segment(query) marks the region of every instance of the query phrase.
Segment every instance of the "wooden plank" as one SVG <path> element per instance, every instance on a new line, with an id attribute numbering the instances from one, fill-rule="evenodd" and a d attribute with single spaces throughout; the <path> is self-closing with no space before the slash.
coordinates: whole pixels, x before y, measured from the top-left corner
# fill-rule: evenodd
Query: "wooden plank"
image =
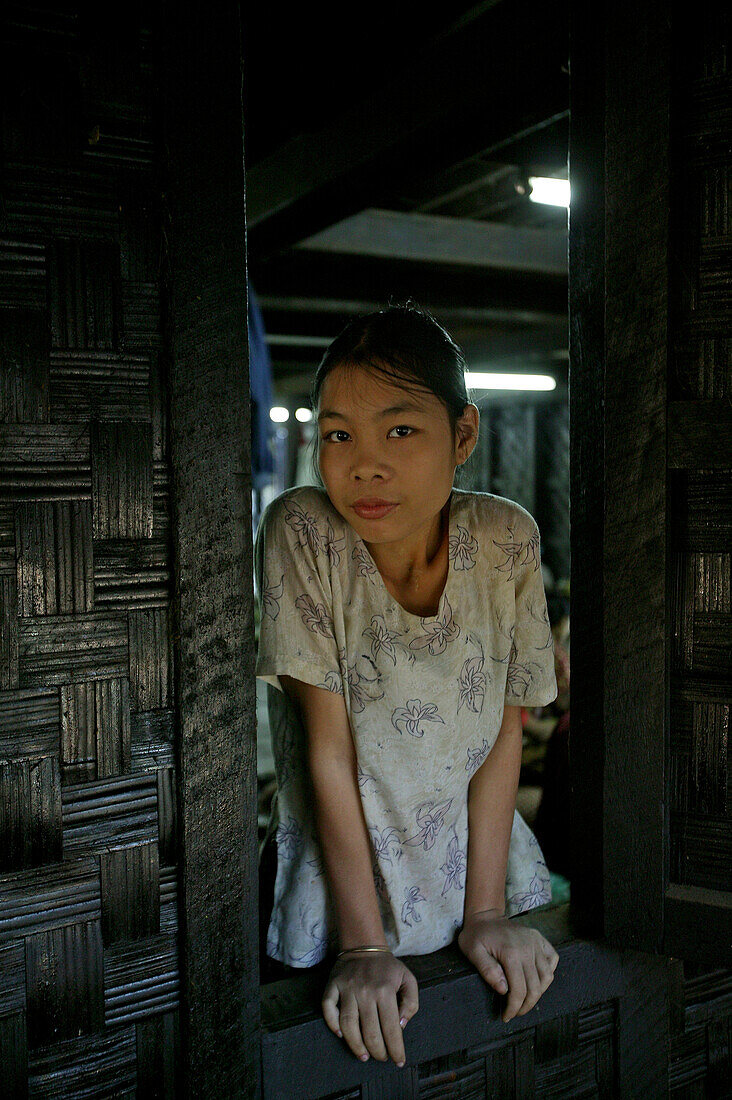
<path id="1" fill-rule="evenodd" d="M 28 1040 L 29 1047 L 36 1047 L 100 1031 L 104 1024 L 102 936 L 100 921 L 89 921 L 36 933 L 25 938 L 25 951 Z"/>
<path id="2" fill-rule="evenodd" d="M 174 1100 L 182 1094 L 182 1083 L 180 1079 L 180 1035 L 178 1010 L 149 1017 L 136 1023 L 138 1061 L 137 1084 L 137 1100 Z"/>
<path id="3" fill-rule="evenodd" d="M 92 420 L 90 431 L 90 441 L 92 484 L 93 532 L 95 539 L 146 539 L 153 536 L 152 430 L 149 424 L 129 420 L 104 422 Z"/>
<path id="4" fill-rule="evenodd" d="M 164 112 L 170 218 L 169 291 L 172 296 L 170 370 L 177 640 L 176 697 L 179 713 L 181 896 L 183 971 L 181 997 L 182 1057 L 186 1096 L 211 1099 L 256 1098 L 259 1093 L 256 751 L 249 450 L 246 252 L 241 88 L 242 54 L 239 5 L 231 1 L 211 7 L 167 1 L 162 7 Z"/>
<path id="5" fill-rule="evenodd" d="M 86 857 L 78 859 L 68 859 L 42 867 L 36 867 L 17 873 L 0 874 L 0 944 L 15 942 L 38 933 L 68 926 L 74 927 L 87 922 L 99 922 L 101 917 L 101 900 L 99 862 L 94 858 Z"/>
<path id="6" fill-rule="evenodd" d="M 624 991 L 618 1003 L 617 1041 L 618 1095 L 632 1097 L 640 1096 L 659 1097 L 668 1096 L 670 1005 L 671 992 L 675 984 L 675 978 L 682 966 L 681 961 L 630 951 L 622 952 Z"/>
<path id="7" fill-rule="evenodd" d="M 133 1026 L 101 1029 L 93 1034 L 80 1036 L 30 1051 L 28 1059 L 28 1092 L 31 1097 L 43 1096 L 45 1100 L 64 1100 L 72 1096 L 112 1096 L 124 1100 L 134 1095 L 137 1073 L 136 1032 Z"/>
<path id="8" fill-rule="evenodd" d="M 723 967 L 732 967 L 732 897 L 728 891 L 719 891 L 698 887 L 669 884 L 665 896 L 665 917 L 663 950 L 665 954 L 686 957 L 693 951 L 693 960 Z"/>
<path id="9" fill-rule="evenodd" d="M 0 327 L 0 421 L 7 423 L 47 422 L 49 418 L 49 346 L 46 317 L 42 310 L 14 309 L 3 309 Z M 7 263 L 4 253 L 4 247 L 0 246 L 0 265 L 5 268 Z"/>
<path id="10" fill-rule="evenodd" d="M 179 973 L 178 954 L 175 934 L 162 934 L 137 940 L 122 941 L 104 950 L 104 980 L 105 1024 L 107 1028 L 129 1023 L 150 1021 L 154 1014 L 177 1009 L 179 1005 Z"/>
<path id="11" fill-rule="evenodd" d="M 390 210 L 368 209 L 359 212 L 301 241 L 297 248 L 332 253 L 378 256 L 384 259 L 403 259 L 434 263 L 453 263 L 505 270 L 528 271 L 565 277 L 567 268 L 567 244 L 565 232 L 419 213 L 406 213 Z"/>
<path id="12" fill-rule="evenodd" d="M 57 862 L 62 858 L 62 828 L 60 772 L 58 755 L 51 755 L 46 757 L 0 761 L 0 835 L 3 839 L 0 854 L 0 868 L 3 872 Z"/>
<path id="13" fill-rule="evenodd" d="M 446 264 L 437 265 L 397 258 L 386 264 L 378 257 L 318 253 L 300 249 L 292 249 L 264 262 L 257 253 L 252 255 L 251 273 L 260 301 L 300 299 L 305 288 L 309 299 L 363 304 L 367 310 L 372 302 L 380 309 L 390 294 L 401 299 L 411 296 L 444 318 L 451 331 L 459 331 L 460 323 L 483 325 L 488 321 L 503 319 L 554 329 L 559 339 L 566 340 L 567 288 L 566 272 L 553 276 L 507 270 L 497 271 L 472 265 Z M 455 312 L 455 302 L 460 302 L 460 312 Z M 485 309 L 493 311 L 487 317 Z"/>
<path id="14" fill-rule="evenodd" d="M 584 3 L 572 3 L 570 11 L 571 113 L 569 158 L 572 201 L 569 223 L 569 344 L 571 385 L 569 389 L 570 447 L 570 536 L 572 615 L 571 819 L 572 907 L 589 932 L 602 934 L 604 865 L 603 861 L 602 806 L 604 765 L 603 724 L 604 702 L 604 656 L 603 637 L 604 603 L 603 576 L 598 567 L 603 555 L 604 480 L 603 456 L 605 431 L 603 406 L 605 369 L 604 322 L 605 275 L 604 136 L 604 54 L 596 26 L 596 12 Z"/>
<path id="15" fill-rule="evenodd" d="M 89 449 L 89 433 L 87 427 L 77 424 L 64 425 L 36 423 L 26 424 L 0 425 L 0 495 L 7 500 L 66 500 L 91 497 L 91 475 Z"/>
<path id="16" fill-rule="evenodd" d="M 606 10 L 606 121 L 605 144 L 606 196 L 605 404 L 604 645 L 605 698 L 604 719 L 605 763 L 604 833 L 605 931 L 612 944 L 654 951 L 660 940 L 663 916 L 665 813 L 664 753 L 666 718 L 666 386 L 668 338 L 670 33 L 667 6 L 659 2 L 639 7 L 627 0 Z"/>
<path id="17" fill-rule="evenodd" d="M 268 322 L 266 329 L 292 327 L 299 332 L 328 333 L 329 342 L 356 314 L 374 312 L 383 306 L 381 295 L 367 301 L 335 295 L 335 287 L 331 287 L 331 296 L 312 295 L 308 287 L 308 294 L 258 294 L 258 302 Z M 496 308 L 488 304 L 468 306 L 449 304 L 446 294 L 440 305 L 441 320 L 453 330 L 462 324 L 506 326 L 509 333 L 511 324 L 530 326 L 549 326 L 558 329 L 566 323 L 563 313 L 542 313 L 535 309 Z"/>
<path id="18" fill-rule="evenodd" d="M 48 502 L 29 501 L 20 503 L 15 509 L 19 614 L 23 617 L 38 615 L 63 615 L 84 613 L 93 611 L 93 567 L 91 501 Z"/>
<path id="19" fill-rule="evenodd" d="M 28 1061 L 26 1020 L 25 1011 L 20 1011 L 0 1017 L 0 1063 L 3 1067 L 3 1085 L 9 1096 L 23 1100 L 28 1096 Z"/>

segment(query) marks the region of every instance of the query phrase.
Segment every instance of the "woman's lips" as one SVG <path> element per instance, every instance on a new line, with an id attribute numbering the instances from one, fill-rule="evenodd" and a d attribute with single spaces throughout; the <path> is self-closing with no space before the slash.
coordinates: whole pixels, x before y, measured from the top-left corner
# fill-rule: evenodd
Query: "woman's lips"
<path id="1" fill-rule="evenodd" d="M 395 509 L 398 505 L 392 502 L 380 501 L 382 502 L 357 502 L 352 505 L 353 510 L 362 518 L 373 519 L 377 519 L 382 518 Z"/>

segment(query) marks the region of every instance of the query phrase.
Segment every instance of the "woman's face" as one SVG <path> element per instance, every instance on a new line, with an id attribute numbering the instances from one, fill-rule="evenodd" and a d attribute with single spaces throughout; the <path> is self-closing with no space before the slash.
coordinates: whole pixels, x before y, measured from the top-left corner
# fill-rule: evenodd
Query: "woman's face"
<path id="1" fill-rule="evenodd" d="M 455 467 L 468 456 L 473 444 L 459 440 L 460 432 L 453 434 L 445 405 L 434 394 L 424 391 L 408 392 L 365 368 L 339 366 L 330 371 L 321 388 L 318 421 L 319 467 L 324 484 L 335 509 L 347 520 L 366 543 L 390 543 L 406 539 L 430 524 L 447 500 L 452 489 Z M 368 508 L 368 501 L 388 502 L 392 508 Z"/>

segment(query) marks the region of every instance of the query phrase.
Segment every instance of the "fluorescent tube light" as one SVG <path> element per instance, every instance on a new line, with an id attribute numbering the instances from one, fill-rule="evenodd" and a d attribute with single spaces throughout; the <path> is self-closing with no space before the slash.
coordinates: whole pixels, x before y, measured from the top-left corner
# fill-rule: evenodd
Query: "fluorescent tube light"
<path id="1" fill-rule="evenodd" d="M 570 206 L 570 185 L 568 180 L 543 177 L 529 177 L 528 181 L 531 188 L 529 195 L 530 200 L 537 203 L 566 207 Z"/>
<path id="2" fill-rule="evenodd" d="M 543 375 L 497 373 L 468 371 L 465 374 L 466 385 L 471 389 L 498 390 L 552 390 L 556 388 L 556 381 L 552 376 Z"/>

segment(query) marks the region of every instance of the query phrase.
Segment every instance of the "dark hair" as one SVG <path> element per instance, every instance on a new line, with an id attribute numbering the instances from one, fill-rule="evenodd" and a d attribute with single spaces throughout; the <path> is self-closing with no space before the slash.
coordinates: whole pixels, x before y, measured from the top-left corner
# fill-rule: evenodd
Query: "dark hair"
<path id="1" fill-rule="evenodd" d="M 408 299 L 404 304 L 390 304 L 383 310 L 357 316 L 340 333 L 328 347 L 317 369 L 311 392 L 312 409 L 316 410 L 324 380 L 335 367 L 345 365 L 365 368 L 408 391 L 417 390 L 434 394 L 445 406 L 453 435 L 456 428 L 456 422 L 471 399 L 464 378 L 466 363 L 462 350 L 428 310 Z M 313 436 L 313 471 L 317 480 L 321 481 L 317 464 L 318 435 Z"/>

